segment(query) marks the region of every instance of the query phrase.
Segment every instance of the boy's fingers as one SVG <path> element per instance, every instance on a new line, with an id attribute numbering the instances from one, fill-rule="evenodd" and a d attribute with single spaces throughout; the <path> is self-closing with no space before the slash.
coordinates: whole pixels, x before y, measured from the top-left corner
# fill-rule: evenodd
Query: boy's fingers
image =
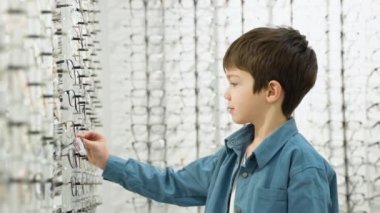
<path id="1" fill-rule="evenodd" d="M 87 131 L 81 131 L 77 133 L 76 136 L 79 137 L 84 137 L 88 134 Z"/>
<path id="2" fill-rule="evenodd" d="M 102 139 L 102 135 L 101 135 L 98 133 L 94 131 L 83 131 L 76 134 L 78 135 L 76 136 L 90 140 L 97 140 Z"/>
<path id="3" fill-rule="evenodd" d="M 92 137 L 94 134 L 92 131 L 84 131 L 77 133 L 80 134 L 81 137 L 86 138 Z"/>
<path id="4" fill-rule="evenodd" d="M 84 138 L 82 138 L 83 144 L 86 149 L 88 149 L 92 147 L 94 145 L 92 144 L 93 142 Z"/>

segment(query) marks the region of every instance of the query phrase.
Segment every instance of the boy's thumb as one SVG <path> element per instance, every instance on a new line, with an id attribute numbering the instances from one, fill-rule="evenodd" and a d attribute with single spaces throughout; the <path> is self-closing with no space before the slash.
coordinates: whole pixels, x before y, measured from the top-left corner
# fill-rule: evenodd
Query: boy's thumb
<path id="1" fill-rule="evenodd" d="M 87 149 L 91 148 L 93 146 L 93 142 L 84 138 L 81 138 L 81 139 L 83 142 L 84 147 Z"/>

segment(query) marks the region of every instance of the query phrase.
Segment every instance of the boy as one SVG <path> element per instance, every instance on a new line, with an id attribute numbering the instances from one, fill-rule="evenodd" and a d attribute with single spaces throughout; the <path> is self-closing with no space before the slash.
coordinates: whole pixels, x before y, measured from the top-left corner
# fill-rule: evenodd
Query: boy
<path id="1" fill-rule="evenodd" d="M 338 212 L 337 189 L 336 175 L 332 168 L 312 147 L 298 131 L 294 119 L 291 115 L 304 96 L 315 84 L 317 72 L 317 62 L 315 52 L 309 47 L 306 38 L 293 28 L 256 28 L 244 34 L 231 44 L 224 57 L 223 64 L 229 84 L 224 96 L 228 102 L 228 110 L 234 122 L 246 125 L 225 139 L 225 145 L 213 155 L 196 160 L 177 172 L 169 168 L 162 171 L 150 165 L 130 159 L 126 160 L 109 154 L 105 144 L 106 138 L 97 132 L 82 132 L 77 136 L 82 137 L 88 153 L 88 160 L 103 170 L 103 178 L 118 183 L 127 189 L 157 201 L 186 206 L 206 205 L 205 212 L 210 213 L 240 212 L 271 213 L 292 212 L 297 213 L 304 212 L 313 213 Z"/>

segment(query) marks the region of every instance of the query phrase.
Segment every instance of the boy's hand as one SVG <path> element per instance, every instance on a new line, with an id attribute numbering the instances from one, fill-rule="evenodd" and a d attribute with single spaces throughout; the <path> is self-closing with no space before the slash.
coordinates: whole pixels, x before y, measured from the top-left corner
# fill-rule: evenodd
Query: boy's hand
<path id="1" fill-rule="evenodd" d="M 104 170 L 105 167 L 109 156 L 109 152 L 107 147 L 106 144 L 106 137 L 101 134 L 97 132 L 93 131 L 84 131 L 77 134 L 77 137 L 80 137 L 82 140 L 85 148 L 87 152 L 87 155 L 89 162 L 98 167 Z"/>

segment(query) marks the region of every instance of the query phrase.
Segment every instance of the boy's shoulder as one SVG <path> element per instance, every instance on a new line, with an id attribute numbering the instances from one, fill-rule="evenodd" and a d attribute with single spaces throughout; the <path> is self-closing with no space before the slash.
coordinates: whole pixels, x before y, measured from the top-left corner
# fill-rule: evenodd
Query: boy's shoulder
<path id="1" fill-rule="evenodd" d="M 312 145 L 301 133 L 297 133 L 292 136 L 287 142 L 284 146 L 282 151 L 287 157 L 290 162 L 290 174 L 294 175 L 304 170 L 312 168 L 321 170 L 331 175 L 335 173 L 334 171 L 328 162 Z"/>

